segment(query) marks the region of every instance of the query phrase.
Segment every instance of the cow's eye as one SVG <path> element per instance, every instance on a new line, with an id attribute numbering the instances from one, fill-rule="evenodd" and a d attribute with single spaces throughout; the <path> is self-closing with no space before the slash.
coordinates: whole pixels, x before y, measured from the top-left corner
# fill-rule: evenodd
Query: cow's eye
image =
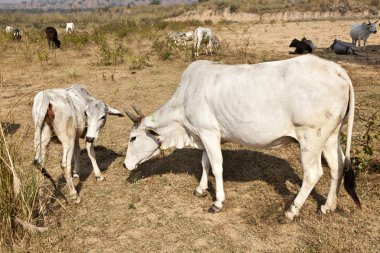
<path id="1" fill-rule="evenodd" d="M 132 142 L 136 140 L 136 136 L 132 137 L 131 136 L 130 142 Z"/>

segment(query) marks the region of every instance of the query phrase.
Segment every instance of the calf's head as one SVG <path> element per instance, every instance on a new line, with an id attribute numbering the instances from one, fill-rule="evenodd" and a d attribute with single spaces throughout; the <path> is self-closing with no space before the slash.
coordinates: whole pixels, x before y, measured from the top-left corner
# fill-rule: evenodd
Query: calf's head
<path id="1" fill-rule="evenodd" d="M 159 155 L 162 142 L 160 136 L 152 126 L 154 126 L 154 119 L 149 119 L 144 117 L 144 116 L 137 107 L 133 106 L 134 110 L 136 111 L 137 115 L 135 115 L 130 112 L 126 110 L 125 111 L 128 117 L 132 120 L 134 124 L 130 133 L 129 141 L 127 151 L 126 157 L 124 161 L 124 167 L 129 170 L 133 170 L 137 168 L 137 165 L 142 163 L 158 155 Z"/>
<path id="2" fill-rule="evenodd" d="M 92 143 L 93 142 L 98 138 L 99 132 L 103 127 L 105 124 L 107 115 L 110 114 L 108 115 L 125 116 L 119 111 L 109 106 L 103 102 L 98 100 L 94 100 L 86 106 L 85 111 L 86 118 L 87 130 L 85 138 L 86 142 Z"/>

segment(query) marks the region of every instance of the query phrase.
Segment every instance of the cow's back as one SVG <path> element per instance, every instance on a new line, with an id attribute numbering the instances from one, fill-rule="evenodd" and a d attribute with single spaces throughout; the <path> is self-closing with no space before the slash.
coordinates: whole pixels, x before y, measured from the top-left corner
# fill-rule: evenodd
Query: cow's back
<path id="1" fill-rule="evenodd" d="M 185 116 L 190 129 L 212 129 L 221 133 L 222 138 L 243 144 L 255 146 L 265 146 L 272 141 L 282 136 L 290 136 L 296 138 L 296 126 L 302 126 L 317 127 L 330 119 L 335 120 L 345 114 L 347 108 L 349 93 L 349 86 L 346 79 L 346 72 L 338 65 L 332 62 L 321 59 L 315 56 L 302 56 L 288 60 L 250 65 L 226 65 L 203 61 L 196 62 L 190 65 L 184 74 L 181 83 Z"/>

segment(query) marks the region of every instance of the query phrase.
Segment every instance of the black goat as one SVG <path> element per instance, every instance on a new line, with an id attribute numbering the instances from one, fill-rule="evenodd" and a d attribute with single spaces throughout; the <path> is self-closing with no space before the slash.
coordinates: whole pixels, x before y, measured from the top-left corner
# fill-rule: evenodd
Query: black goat
<path id="1" fill-rule="evenodd" d="M 59 39 L 58 41 L 58 35 L 57 30 L 53 27 L 46 27 L 45 31 L 46 35 L 46 37 L 48 41 L 49 49 L 51 44 L 54 48 L 60 48 L 61 43 Z"/>
<path id="2" fill-rule="evenodd" d="M 311 40 L 306 40 L 308 39 L 304 38 L 300 41 L 297 39 L 293 39 L 289 47 L 295 47 L 295 51 L 293 52 L 290 53 L 292 54 L 297 54 L 312 53 L 314 49 L 314 46 Z"/>

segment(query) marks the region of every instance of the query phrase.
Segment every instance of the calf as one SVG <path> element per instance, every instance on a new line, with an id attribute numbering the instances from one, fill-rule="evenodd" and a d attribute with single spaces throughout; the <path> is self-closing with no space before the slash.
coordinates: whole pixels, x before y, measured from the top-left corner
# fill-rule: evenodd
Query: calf
<path id="1" fill-rule="evenodd" d="M 21 32 L 17 27 L 14 31 L 13 36 L 15 41 L 21 41 L 22 35 L 21 37 Z"/>
<path id="2" fill-rule="evenodd" d="M 52 44 L 53 48 L 60 48 L 61 43 L 59 39 L 58 41 L 58 35 L 57 30 L 53 27 L 46 27 L 45 31 L 47 40 L 48 41 L 49 49 Z"/>
<path id="3" fill-rule="evenodd" d="M 102 101 L 96 99 L 82 85 L 74 85 L 66 89 L 50 89 L 40 92 L 35 96 L 32 110 L 33 120 L 35 124 L 35 136 L 34 140 L 35 156 L 34 165 L 43 167 L 46 155 L 46 148 L 54 132 L 62 144 L 63 148 L 63 156 L 61 166 L 64 171 L 64 176 L 70 191 L 70 197 L 79 203 L 80 199 L 73 183 L 71 166 L 72 158 L 74 158 L 74 176 L 78 176 L 79 170 L 79 159 L 80 153 L 79 138 L 84 138 L 86 142 L 86 146 L 95 174 L 96 180 L 101 181 L 104 179 L 96 162 L 93 144 L 98 137 L 99 132 L 105 124 L 107 114 L 120 116 L 124 116 L 121 112 L 111 107 Z"/>
<path id="4" fill-rule="evenodd" d="M 306 39 L 307 38 L 303 38 L 300 42 L 298 39 L 293 39 L 289 47 L 295 47 L 295 51 L 293 52 L 290 53 L 292 54 L 297 54 L 312 53 L 313 51 L 313 49 L 311 45 L 312 43 L 311 41 Z"/>
<path id="5" fill-rule="evenodd" d="M 350 35 L 352 39 L 352 45 L 353 43 L 356 47 L 356 42 L 358 42 L 358 47 L 360 47 L 360 40 L 363 40 L 364 42 L 364 49 L 366 48 L 367 40 L 371 33 L 377 33 L 376 23 L 378 22 L 378 21 L 371 23 L 370 19 L 368 22 L 369 23 L 364 22 L 361 24 L 353 24 L 350 31 Z"/>
<path id="6" fill-rule="evenodd" d="M 74 32 L 74 23 L 66 23 L 66 34 L 69 33 L 70 33 L 70 34 Z"/>
<path id="7" fill-rule="evenodd" d="M 209 28 L 198 27 L 195 31 L 194 34 L 194 49 L 195 53 L 194 54 L 195 56 L 199 56 L 199 51 L 201 44 L 205 44 L 206 46 L 206 53 L 207 55 L 212 53 L 212 47 L 213 47 L 212 43 L 213 31 Z"/>

